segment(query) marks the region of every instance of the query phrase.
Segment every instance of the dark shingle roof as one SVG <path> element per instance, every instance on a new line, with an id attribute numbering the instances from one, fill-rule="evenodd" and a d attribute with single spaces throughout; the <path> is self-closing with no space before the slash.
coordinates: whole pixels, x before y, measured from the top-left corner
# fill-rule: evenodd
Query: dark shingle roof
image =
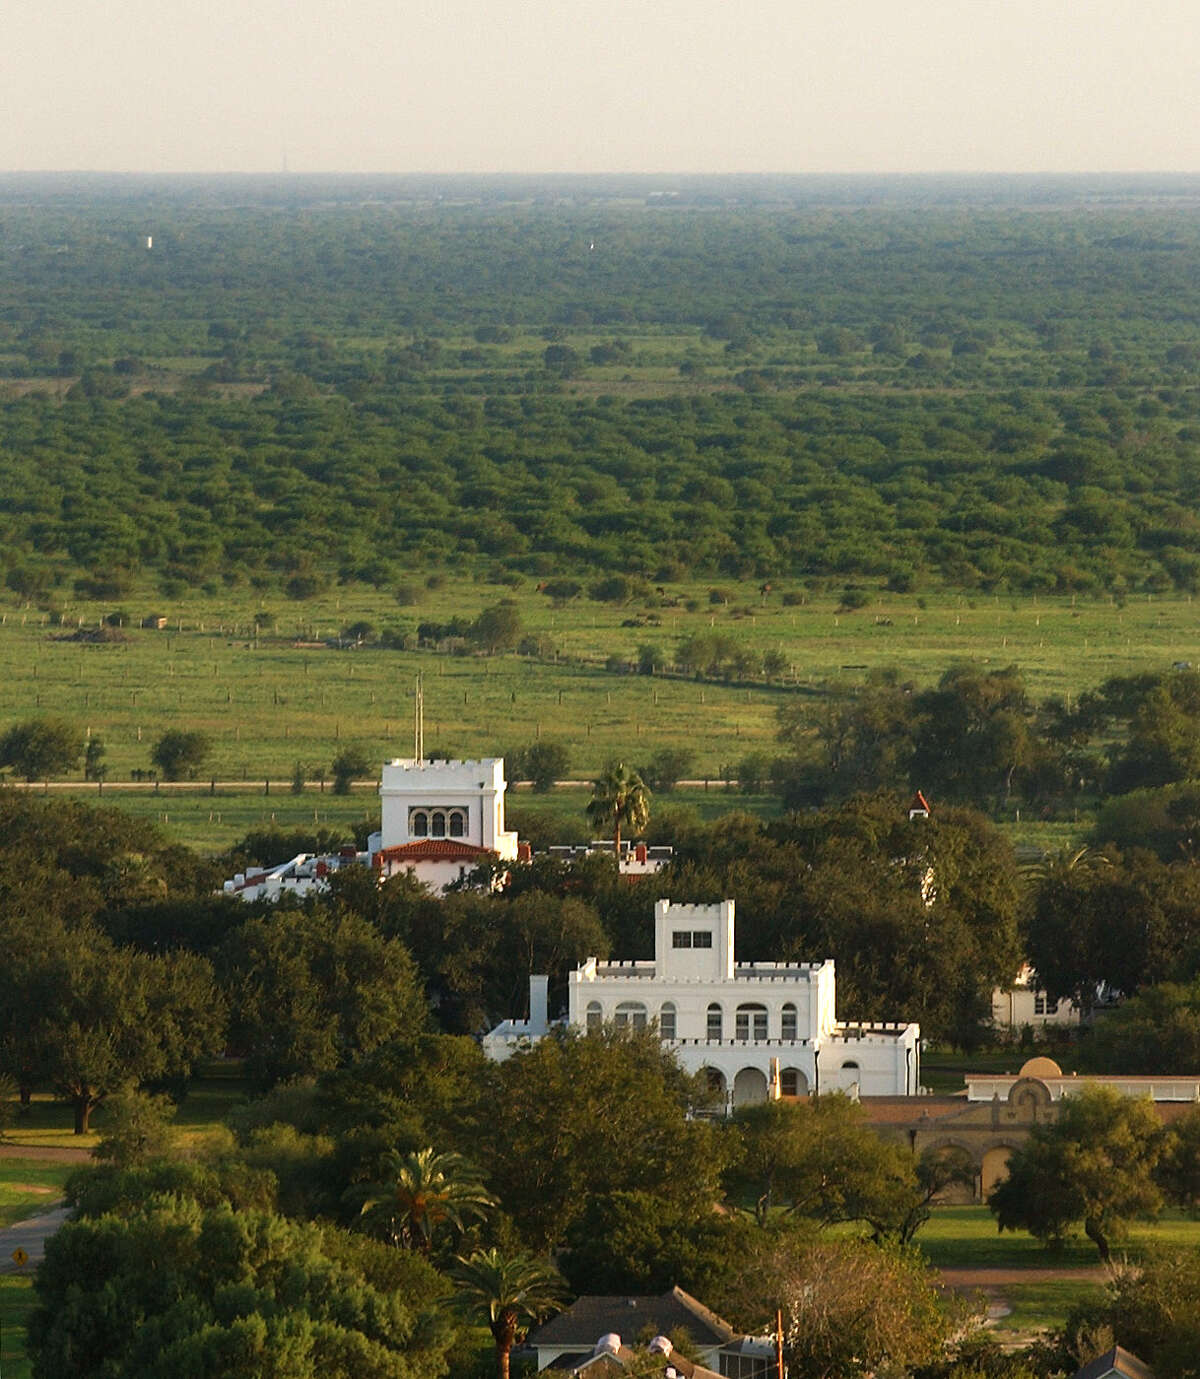
<path id="1" fill-rule="evenodd" d="M 1091 1361 L 1077 1372 L 1073 1379 L 1099 1379 L 1112 1374 L 1122 1376 L 1126 1379 L 1154 1379 L 1154 1374 L 1150 1367 L 1130 1352 L 1119 1346 L 1114 1346 L 1111 1350 Z"/>
<path id="2" fill-rule="evenodd" d="M 633 1339 L 649 1325 L 656 1333 L 668 1335 L 677 1328 L 685 1328 L 693 1341 L 702 1347 L 725 1343 L 737 1335 L 731 1326 L 686 1292 L 677 1287 L 658 1297 L 584 1296 L 530 1335 L 526 1344 L 534 1346 L 593 1347 L 601 1336 L 616 1332 L 623 1340 Z"/>

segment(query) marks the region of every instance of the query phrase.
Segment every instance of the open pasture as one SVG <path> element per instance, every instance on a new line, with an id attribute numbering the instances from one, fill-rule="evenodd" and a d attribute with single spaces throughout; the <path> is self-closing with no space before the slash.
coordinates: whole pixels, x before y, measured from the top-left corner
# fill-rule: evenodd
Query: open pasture
<path id="1" fill-rule="evenodd" d="M 548 638 L 558 659 L 403 652 L 369 646 L 337 651 L 324 643 L 357 621 L 414 632 L 419 621 L 473 616 L 507 592 L 463 580 L 430 592 L 416 608 L 401 608 L 385 593 L 356 587 L 311 603 L 278 608 L 273 629 L 255 628 L 256 605 L 249 597 L 199 597 L 168 606 L 148 595 L 126 601 L 134 624 L 145 611 L 160 611 L 171 620 L 163 632 L 126 626 L 124 642 L 98 643 L 63 640 L 114 611 L 110 605 L 73 605 L 63 610 L 64 626 L 50 626 L 43 612 L 9 605 L 0 621 L 0 725 L 41 713 L 63 716 L 104 739 L 111 781 L 149 769 L 152 743 L 169 726 L 201 729 L 214 745 L 204 776 L 248 782 L 289 777 L 298 760 L 311 780 L 327 768 L 340 743 L 359 742 L 380 759 L 411 752 L 413 686 L 418 673 L 424 680 L 426 746 L 460 756 L 493 753 L 543 737 L 569 743 L 572 775 L 587 778 L 612 756 L 639 761 L 661 746 L 685 746 L 694 752 L 696 777 L 721 777 L 748 751 L 773 746 L 776 705 L 797 693 L 818 696 L 832 684 L 859 681 L 876 669 L 927 685 L 954 661 L 1020 665 L 1035 698 L 1075 694 L 1111 675 L 1200 660 L 1200 610 L 1187 598 L 1132 597 L 1124 607 L 1106 599 L 874 594 L 866 608 L 846 613 L 831 593 L 785 607 L 777 590 L 762 600 L 756 585 L 722 585 L 727 602 L 711 603 L 707 588 L 680 589 L 677 606 L 610 606 L 580 599 L 557 609 L 530 585 L 514 593 L 526 633 Z M 753 653 L 779 652 L 788 667 L 776 685 L 750 679 L 739 684 L 627 673 L 605 667 L 611 657 L 631 666 L 641 646 L 656 646 L 671 661 L 683 636 L 713 629 Z"/>

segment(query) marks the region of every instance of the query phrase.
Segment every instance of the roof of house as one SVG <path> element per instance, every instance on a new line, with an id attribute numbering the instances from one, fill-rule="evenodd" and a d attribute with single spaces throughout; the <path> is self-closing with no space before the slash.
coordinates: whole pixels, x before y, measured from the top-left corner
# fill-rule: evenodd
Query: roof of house
<path id="1" fill-rule="evenodd" d="M 676 1287 L 660 1296 L 584 1296 L 529 1335 L 527 1344 L 537 1347 L 593 1347 L 601 1336 L 612 1332 L 627 1338 L 635 1336 L 648 1326 L 665 1336 L 678 1328 L 686 1329 L 693 1341 L 701 1346 L 718 1345 L 732 1340 L 736 1334 L 730 1325 L 682 1289 Z"/>
<path id="2" fill-rule="evenodd" d="M 1122 1376 L 1122 1379 L 1154 1379 L 1154 1374 L 1150 1367 L 1130 1352 L 1118 1345 L 1090 1362 L 1077 1372 L 1073 1379 L 1103 1379 L 1110 1375 Z"/>
<path id="3" fill-rule="evenodd" d="M 477 861 L 483 856 L 492 854 L 492 850 L 460 840 L 429 838 L 405 844 L 398 844 L 382 849 L 375 855 L 374 862 L 377 867 L 387 862 L 402 863 L 434 860 L 441 861 Z"/>

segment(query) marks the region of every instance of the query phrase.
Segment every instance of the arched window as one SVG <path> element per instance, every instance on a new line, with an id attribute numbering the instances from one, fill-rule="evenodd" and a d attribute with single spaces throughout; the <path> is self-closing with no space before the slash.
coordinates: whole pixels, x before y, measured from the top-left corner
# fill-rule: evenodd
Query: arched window
<path id="1" fill-rule="evenodd" d="M 449 820 L 449 836 L 452 838 L 461 838 L 465 836 L 466 829 L 465 816 L 463 812 L 459 810 L 450 811 Z"/>
<path id="2" fill-rule="evenodd" d="M 842 1063 L 841 1067 L 842 1071 L 859 1071 L 859 1064 L 853 1060 L 847 1060 Z"/>
<path id="3" fill-rule="evenodd" d="M 738 1006 L 736 1013 L 736 1038 L 741 1041 L 753 1040 L 767 1040 L 767 1011 L 764 1005 L 748 1003 Z"/>
<path id="4" fill-rule="evenodd" d="M 600 1003 L 593 1001 L 586 1006 L 585 1021 L 586 1028 L 589 1032 L 599 1030 L 602 1024 L 602 1008 Z"/>
<path id="5" fill-rule="evenodd" d="M 436 811 L 432 814 L 431 825 L 431 833 L 433 837 L 440 838 L 445 837 L 446 833 L 446 817 L 444 812 L 440 811 Z"/>
<path id="6" fill-rule="evenodd" d="M 661 1038 L 665 1040 L 674 1040 L 676 1036 L 676 1009 L 673 1003 L 667 1002 L 661 1006 L 659 1017 L 659 1025 Z"/>
<path id="7" fill-rule="evenodd" d="M 781 1038 L 785 1041 L 796 1041 L 798 1030 L 796 1005 L 788 1003 L 782 1007 L 781 1016 Z"/>
<path id="8" fill-rule="evenodd" d="M 710 1041 L 720 1041 L 723 1037 L 723 1028 L 722 1007 L 717 1003 L 712 1003 L 707 1007 L 706 1024 L 706 1038 Z"/>
<path id="9" fill-rule="evenodd" d="M 411 817 L 410 831 L 413 837 L 423 837 L 428 836 L 429 829 L 428 814 L 421 809 L 413 813 Z"/>
<path id="10" fill-rule="evenodd" d="M 630 1027 L 634 1029 L 645 1029 L 647 1024 L 647 1011 L 645 1005 L 639 1002 L 625 1001 L 618 1005 L 615 1014 L 615 1024 L 619 1027 Z"/>
<path id="11" fill-rule="evenodd" d="M 808 1090 L 807 1078 L 801 1071 L 793 1067 L 788 1067 L 781 1070 L 780 1079 L 780 1094 L 788 1098 L 806 1094 Z"/>

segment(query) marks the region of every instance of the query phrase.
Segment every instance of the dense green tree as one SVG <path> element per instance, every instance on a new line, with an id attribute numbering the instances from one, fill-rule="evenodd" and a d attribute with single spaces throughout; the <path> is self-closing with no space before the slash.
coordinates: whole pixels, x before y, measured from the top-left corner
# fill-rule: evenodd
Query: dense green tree
<path id="1" fill-rule="evenodd" d="M 1153 1175 L 1164 1145 L 1160 1122 L 1149 1099 L 1131 1099 L 1112 1087 L 1091 1084 L 1059 1102 L 1055 1120 L 1032 1126 L 1028 1140 L 1012 1153 L 1007 1175 L 987 1199 L 1001 1230 L 1026 1230 L 1047 1244 L 1059 1245 L 1073 1225 L 1080 1224 L 1105 1263 L 1110 1259 L 1112 1241 L 1132 1218 L 1156 1214 L 1163 1200 Z"/>
<path id="2" fill-rule="evenodd" d="M 649 789 L 657 793 L 669 793 L 674 791 L 678 782 L 687 777 L 694 767 L 695 753 L 687 748 L 661 748 L 653 754 L 646 764 L 638 769 L 638 773 Z"/>
<path id="3" fill-rule="evenodd" d="M 631 1032 L 610 1029 L 589 1035 L 557 1031 L 496 1067 L 481 1089 L 479 1105 L 490 1118 L 489 1185 L 530 1245 L 542 1249 L 562 1239 L 591 1196 L 618 1191 L 652 1191 L 658 1198 L 697 1210 L 711 1206 L 717 1195 L 717 1177 L 722 1166 L 722 1143 L 710 1125 L 689 1118 L 689 1110 L 705 1095 L 680 1070 L 653 1031 Z"/>
<path id="4" fill-rule="evenodd" d="M 701 1299 L 723 1296 L 733 1284 L 750 1250 L 750 1234 L 755 1228 L 742 1213 L 716 1212 L 709 1206 L 697 1209 L 646 1191 L 617 1191 L 590 1197 L 567 1235 L 567 1248 L 560 1263 L 574 1293 L 610 1295 L 658 1295 L 678 1285 Z"/>
<path id="5" fill-rule="evenodd" d="M 519 768 L 531 780 L 534 790 L 541 794 L 552 790 L 556 781 L 566 776 L 570 765 L 570 750 L 565 744 L 539 740 L 524 750 L 522 764 Z"/>
<path id="6" fill-rule="evenodd" d="M 1200 978 L 1186 985 L 1168 982 L 1146 986 L 1095 1022 L 1080 1045 L 1081 1065 L 1088 1069 L 1113 1073 L 1152 1075 L 1200 1066 Z"/>
<path id="7" fill-rule="evenodd" d="M 1025 927 L 1025 948 L 1042 986 L 1055 998 L 1071 997 L 1085 1011 L 1094 1005 L 1100 985 L 1129 996 L 1147 984 L 1191 979 L 1200 957 L 1200 871 L 1184 863 L 1165 865 L 1151 855 L 1084 852 L 1074 862 L 1069 858 L 1051 863 L 1035 881 L 1032 909 Z"/>
<path id="8" fill-rule="evenodd" d="M 170 729 L 160 736 L 151 752 L 151 762 L 162 770 L 165 780 L 193 779 L 211 752 L 211 743 L 207 734 L 197 730 Z"/>
<path id="9" fill-rule="evenodd" d="M 86 925 L 69 929 L 42 921 L 36 946 L 28 943 L 29 931 L 9 924 L 0 929 L 0 954 L 8 979 L 0 1054 L 13 1076 L 26 1085 L 35 1078 L 48 1082 L 73 1104 L 76 1134 L 87 1133 L 91 1113 L 110 1093 L 127 1084 L 187 1078 L 196 1062 L 219 1051 L 224 1036 L 225 1004 L 208 961 L 186 952 L 155 956 L 117 947 L 101 932 Z"/>
<path id="10" fill-rule="evenodd" d="M 890 1239 L 907 1245 L 928 1218 L 933 1198 L 953 1182 L 974 1181 L 969 1165 L 958 1154 L 931 1154 L 916 1160 L 902 1145 L 883 1139 L 868 1127 L 860 1106 L 841 1096 L 827 1094 L 806 1103 L 768 1102 L 739 1111 L 735 1119 L 742 1145 L 726 1180 L 736 1195 L 753 1195 L 755 1218 L 760 1226 L 768 1227 L 781 1209 L 826 1225 L 857 1220 L 867 1225 L 877 1240 Z"/>
<path id="11" fill-rule="evenodd" d="M 336 754 L 331 764 L 331 771 L 333 778 L 333 793 L 340 795 L 349 794 L 354 781 L 370 775 L 374 764 L 364 747 L 357 745 L 347 745 Z"/>
<path id="12" fill-rule="evenodd" d="M 399 941 L 386 939 L 361 917 L 338 909 L 282 909 L 248 921 L 227 938 L 218 959 L 230 997 L 230 1042 L 245 1055 L 248 1072 L 261 1084 L 340 1067 L 392 1039 L 415 1037 L 427 1021 L 426 1003 L 410 956 Z"/>
<path id="13" fill-rule="evenodd" d="M 39 717 L 13 725 L 0 738 L 0 767 L 10 768 L 27 781 L 59 775 L 77 766 L 84 750 L 83 734 L 70 723 L 58 718 Z"/>
<path id="14" fill-rule="evenodd" d="M 418 1379 L 445 1374 L 452 1333 L 437 1321 L 435 1309 L 443 1284 L 423 1262 L 328 1227 L 296 1223 L 263 1213 L 160 1199 L 137 1213 L 69 1223 L 50 1240 L 38 1280 L 38 1305 L 29 1323 L 35 1375 L 42 1379 L 85 1379 L 118 1373 L 195 1378 L 212 1374 L 249 1379 L 271 1374 L 281 1379 Z"/>
<path id="15" fill-rule="evenodd" d="M 166 1157 L 174 1144 L 173 1120 L 177 1109 L 168 1096 L 147 1094 L 129 1086 L 108 1097 L 104 1105 L 101 1138 L 94 1152 L 96 1158 L 110 1163 L 119 1170 L 143 1165 L 151 1160 Z"/>
<path id="16" fill-rule="evenodd" d="M 489 656 L 515 648 L 521 637 L 523 623 L 517 604 L 511 600 L 502 600 L 501 602 L 484 609 L 471 625 L 470 636 Z"/>

